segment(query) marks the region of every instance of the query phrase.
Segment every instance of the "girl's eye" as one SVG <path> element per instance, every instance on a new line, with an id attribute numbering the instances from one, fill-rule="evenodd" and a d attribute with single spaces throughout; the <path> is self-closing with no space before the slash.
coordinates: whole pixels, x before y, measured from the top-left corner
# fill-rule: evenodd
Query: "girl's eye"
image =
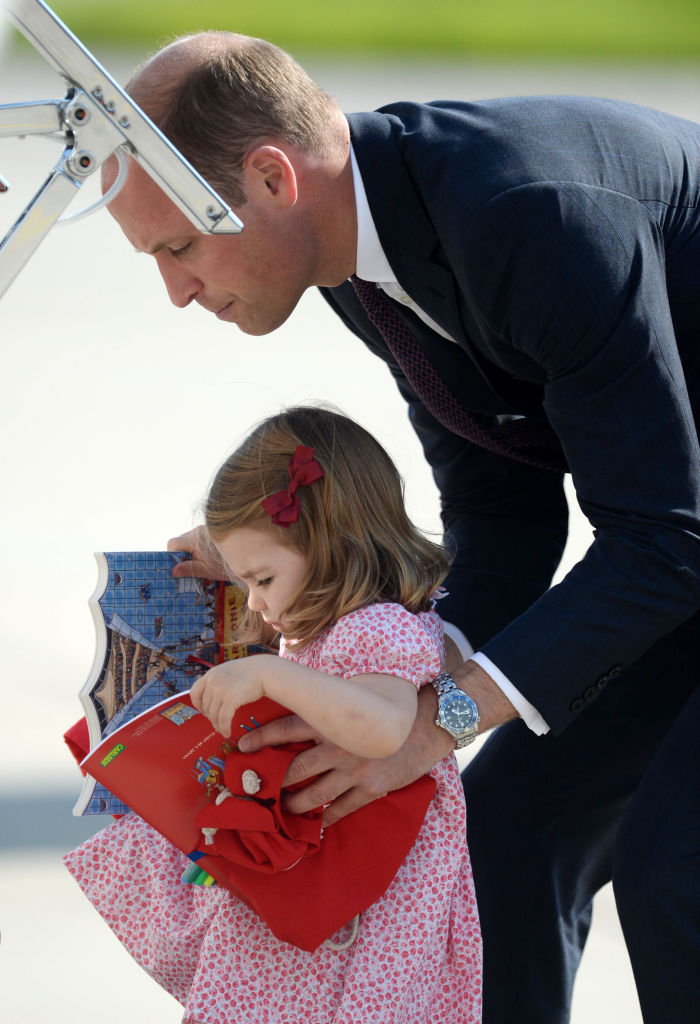
<path id="1" fill-rule="evenodd" d="M 272 577 L 269 577 L 262 580 L 257 581 L 257 586 L 265 586 L 269 585 L 272 581 Z"/>
<path id="2" fill-rule="evenodd" d="M 177 257 L 184 255 L 190 247 L 191 243 L 187 242 L 182 246 L 180 248 L 176 249 L 171 248 L 170 251 L 172 256 Z"/>

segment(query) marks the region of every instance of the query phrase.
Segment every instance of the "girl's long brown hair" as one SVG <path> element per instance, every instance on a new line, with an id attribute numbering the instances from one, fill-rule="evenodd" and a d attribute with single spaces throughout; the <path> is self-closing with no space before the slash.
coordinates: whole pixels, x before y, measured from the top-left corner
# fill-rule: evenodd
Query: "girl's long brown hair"
<path id="1" fill-rule="evenodd" d="M 404 507 L 403 481 L 386 451 L 366 430 L 349 418 L 327 408 L 298 405 L 261 422 L 216 473 L 203 509 L 209 537 L 215 542 L 223 540 L 233 530 L 244 526 L 273 531 L 274 538 L 299 550 L 308 560 L 308 574 L 285 613 L 285 634 L 303 645 L 348 612 L 374 602 L 398 602 L 412 612 L 428 610 L 434 590 L 447 574 L 450 559 L 444 548 L 427 540 L 410 521 Z M 288 463 L 298 445 L 310 446 L 324 473 L 323 479 L 296 491 L 302 505 L 298 521 L 287 528 L 275 525 L 261 506 L 262 499 L 288 487 Z M 258 638 L 262 630 L 261 617 L 249 611 L 242 629 L 247 639 Z"/>

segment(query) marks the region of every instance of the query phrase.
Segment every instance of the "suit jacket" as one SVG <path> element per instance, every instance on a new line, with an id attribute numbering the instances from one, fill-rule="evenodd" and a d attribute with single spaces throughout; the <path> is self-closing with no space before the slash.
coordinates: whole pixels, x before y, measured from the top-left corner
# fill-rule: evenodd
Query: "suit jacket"
<path id="1" fill-rule="evenodd" d="M 349 115 L 352 141 L 380 241 L 402 287 L 457 343 L 444 339 L 397 303 L 419 343 L 459 402 L 474 412 L 546 417 L 562 441 L 581 508 L 595 528 L 595 540 L 585 557 L 557 587 L 547 589 L 566 542 L 567 512 L 561 477 L 485 451 L 446 430 L 422 406 L 347 283 L 321 292 L 349 327 L 388 365 L 404 398 L 440 491 L 446 535 L 457 551 L 442 610 L 494 661 L 558 733 L 626 666 L 700 607 L 700 455 L 692 408 L 700 393 L 700 125 L 622 102 L 570 97 L 531 97 L 474 103 L 393 104 L 373 113 Z"/>

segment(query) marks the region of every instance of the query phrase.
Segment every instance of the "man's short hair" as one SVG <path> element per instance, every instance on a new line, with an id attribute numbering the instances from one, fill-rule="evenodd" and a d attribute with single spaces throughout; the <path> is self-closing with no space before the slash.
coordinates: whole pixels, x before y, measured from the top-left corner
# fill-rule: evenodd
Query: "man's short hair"
<path id="1" fill-rule="evenodd" d="M 314 155 L 322 156 L 329 146 L 333 123 L 333 112 L 338 110 L 334 100 L 317 86 L 289 54 L 265 40 L 225 33 L 212 32 L 176 40 L 172 47 L 194 45 L 194 58 L 182 74 L 158 80 L 149 67 L 133 76 L 127 88 L 161 130 L 223 198 L 234 207 L 244 205 L 246 198 L 240 181 L 246 154 L 265 138 L 284 141 Z"/>

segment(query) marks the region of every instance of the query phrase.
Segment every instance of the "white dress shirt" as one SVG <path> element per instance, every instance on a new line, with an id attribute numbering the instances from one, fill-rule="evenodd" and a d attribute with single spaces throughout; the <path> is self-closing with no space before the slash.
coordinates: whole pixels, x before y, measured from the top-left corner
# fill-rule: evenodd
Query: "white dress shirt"
<path id="1" fill-rule="evenodd" d="M 408 307 L 438 334 L 456 344 L 449 334 L 431 319 L 400 286 L 382 248 L 370 210 L 365 190 L 354 153 L 351 146 L 351 159 L 356 203 L 358 236 L 357 245 L 356 274 L 359 278 L 375 283 L 392 298 Z M 498 686 L 530 729 L 539 735 L 549 731 L 549 727 L 540 714 L 491 660 L 481 652 L 474 652 L 472 646 L 459 628 L 452 623 L 444 622 L 445 634 L 455 642 L 464 660 L 470 659 L 482 667 Z"/>

